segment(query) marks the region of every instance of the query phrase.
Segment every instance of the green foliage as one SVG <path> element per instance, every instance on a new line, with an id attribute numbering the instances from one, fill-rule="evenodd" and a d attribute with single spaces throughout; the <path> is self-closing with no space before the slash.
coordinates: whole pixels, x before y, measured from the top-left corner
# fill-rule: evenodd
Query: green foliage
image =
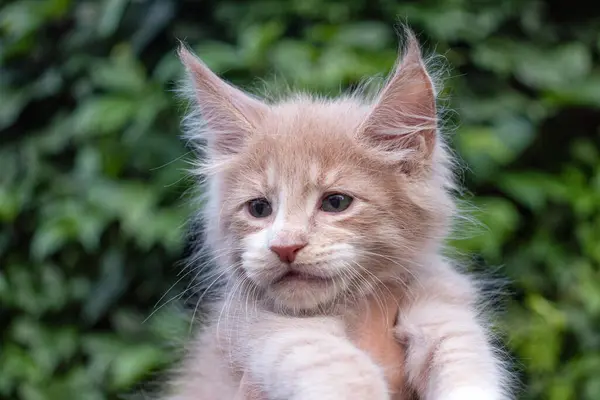
<path id="1" fill-rule="evenodd" d="M 449 122 L 456 126 L 453 144 L 470 168 L 464 175 L 483 228 L 454 240 L 460 251 L 479 255 L 481 267 L 503 265 L 500 274 L 509 276 L 512 297 L 500 322 L 524 385 L 520 399 L 596 399 L 600 397 L 600 107 L 600 10 L 595 3 L 522 0 L 487 2 L 471 0 L 382 1 L 350 0 L 276 0 L 180 2 L 173 0 L 131 1 L 19 0 L 0 5 L 0 130 L 0 324 L 3 328 L 0 355 L 0 399 L 114 399 L 125 393 L 140 392 L 140 385 L 175 359 L 180 340 L 189 336 L 189 318 L 168 300 L 186 287 L 178 283 L 176 262 L 181 256 L 185 220 L 191 211 L 184 195 L 191 182 L 184 178 L 185 150 L 177 135 L 184 105 L 177 103 L 172 88 L 182 72 L 174 53 L 178 38 L 185 39 L 209 65 L 232 81 L 251 88 L 259 77 L 329 94 L 358 82 L 364 75 L 383 74 L 392 66 L 396 52 L 395 22 L 408 21 L 429 47 L 444 55 L 452 68 L 445 93 L 457 115 Z M 168 304 L 153 314 L 155 303 Z"/>

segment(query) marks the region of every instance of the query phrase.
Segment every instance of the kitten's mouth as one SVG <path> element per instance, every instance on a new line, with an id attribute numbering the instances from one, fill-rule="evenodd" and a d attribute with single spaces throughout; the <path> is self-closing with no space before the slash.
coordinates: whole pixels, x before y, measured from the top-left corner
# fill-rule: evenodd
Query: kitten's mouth
<path id="1" fill-rule="evenodd" d="M 320 276 L 299 271 L 291 270 L 286 273 L 274 281 L 273 284 L 301 283 L 326 283 L 331 282 L 332 278 Z"/>

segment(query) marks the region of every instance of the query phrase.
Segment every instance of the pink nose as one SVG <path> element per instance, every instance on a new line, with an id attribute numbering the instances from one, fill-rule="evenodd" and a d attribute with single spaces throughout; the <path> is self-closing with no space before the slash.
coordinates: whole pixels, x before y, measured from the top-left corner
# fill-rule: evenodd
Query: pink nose
<path id="1" fill-rule="evenodd" d="M 284 245 L 280 246 L 274 245 L 270 246 L 271 251 L 277 254 L 281 261 L 289 263 L 294 262 L 294 261 L 299 250 L 306 246 L 306 244 L 295 244 L 291 245 Z"/>

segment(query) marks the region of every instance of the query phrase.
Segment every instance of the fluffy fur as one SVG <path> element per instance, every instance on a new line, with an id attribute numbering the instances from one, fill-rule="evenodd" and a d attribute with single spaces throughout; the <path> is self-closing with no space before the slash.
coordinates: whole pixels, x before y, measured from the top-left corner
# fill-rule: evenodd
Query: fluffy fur
<path id="1" fill-rule="evenodd" d="M 189 357 L 174 380 L 169 400 L 233 399 L 245 371 L 270 399 L 401 399 L 407 393 L 388 393 L 383 369 L 352 343 L 351 319 L 369 298 L 392 297 L 400 306 L 394 335 L 407 347 L 404 366 L 409 389 L 425 400 L 497 400 L 509 398 L 506 375 L 492 345 L 480 312 L 478 291 L 471 279 L 442 256 L 442 246 L 456 212 L 452 194 L 454 187 L 451 159 L 437 127 L 436 90 L 423 61 L 417 40 L 409 32 L 402 58 L 377 96 L 371 99 L 355 93 L 331 100 L 296 94 L 272 103 L 257 99 L 222 81 L 184 47 L 179 54 L 188 71 L 194 109 L 185 122 L 191 142 L 201 145 L 203 156 L 195 171 L 202 178 L 205 197 L 201 215 L 205 229 L 205 252 L 218 267 L 208 278 L 207 289 L 219 282 L 222 296 L 209 311 L 212 319 L 189 350 Z M 354 198 L 347 209 L 336 214 L 319 209 L 325 195 L 339 192 Z M 248 203 L 255 198 L 268 199 L 274 212 L 265 218 L 255 218 L 248 212 Z M 272 249 L 284 246 L 301 248 L 292 263 L 282 262 Z"/>

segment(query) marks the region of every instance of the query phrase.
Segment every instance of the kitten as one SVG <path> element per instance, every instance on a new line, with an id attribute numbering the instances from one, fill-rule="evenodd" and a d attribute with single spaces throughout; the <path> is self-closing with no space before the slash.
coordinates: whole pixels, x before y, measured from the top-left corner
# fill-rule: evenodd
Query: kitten
<path id="1" fill-rule="evenodd" d="M 475 283 L 441 255 L 443 239 L 448 233 L 455 212 L 451 158 L 438 131 L 435 89 L 414 36 L 408 31 L 404 56 L 375 100 L 355 93 L 331 100 L 298 94 L 271 104 L 251 96 L 221 80 L 184 47 L 179 54 L 189 74 L 196 108 L 187 121 L 192 142 L 202 143 L 204 155 L 197 172 L 203 177 L 206 196 L 202 214 L 207 250 L 218 267 L 213 282 L 224 281 L 223 296 L 209 313 L 213 319 L 201 332 L 171 389 L 170 400 L 231 400 L 236 393 L 244 370 L 270 399 L 401 399 L 403 394 L 389 394 L 383 369 L 352 343 L 348 327 L 357 311 L 370 296 L 392 295 L 400 307 L 394 334 L 406 347 L 405 371 L 408 385 L 420 398 L 428 400 L 493 400 L 510 398 L 507 377 L 481 317 Z"/>

